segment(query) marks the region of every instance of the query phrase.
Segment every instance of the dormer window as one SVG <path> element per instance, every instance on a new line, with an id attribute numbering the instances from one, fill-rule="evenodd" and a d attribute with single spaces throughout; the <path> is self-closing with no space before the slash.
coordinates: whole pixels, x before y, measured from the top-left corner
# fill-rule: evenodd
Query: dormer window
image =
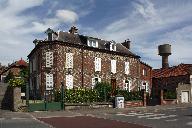
<path id="1" fill-rule="evenodd" d="M 111 41 L 110 44 L 110 51 L 116 51 L 116 42 L 115 41 Z"/>
<path id="2" fill-rule="evenodd" d="M 88 46 L 93 47 L 98 47 L 98 41 L 94 39 L 88 39 L 87 44 Z"/>

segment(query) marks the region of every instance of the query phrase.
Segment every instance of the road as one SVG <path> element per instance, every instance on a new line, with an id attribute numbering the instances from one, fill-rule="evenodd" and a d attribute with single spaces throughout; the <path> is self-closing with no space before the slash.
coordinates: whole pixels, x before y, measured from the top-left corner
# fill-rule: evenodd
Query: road
<path id="1" fill-rule="evenodd" d="M 68 127 L 73 128 L 85 127 L 94 128 L 115 128 L 119 127 L 124 128 L 143 128 L 147 127 L 160 128 L 192 128 L 192 108 L 189 104 L 188 106 L 165 106 L 167 107 L 162 106 L 142 108 L 117 109 L 95 109 L 66 111 L 48 112 L 35 112 L 31 113 L 13 112 L 0 110 L 0 128 L 50 128 L 54 126 L 56 128 Z"/>
<path id="2" fill-rule="evenodd" d="M 162 108 L 164 107 L 154 108 L 156 107 L 148 109 L 147 108 L 128 110 L 108 111 L 102 111 L 104 112 L 98 111 L 85 111 L 83 112 L 81 111 L 82 114 L 94 117 L 109 119 L 115 120 L 132 123 L 143 125 L 155 128 L 192 128 L 192 107 L 186 107 L 188 108 L 182 107 L 168 107 Z"/>

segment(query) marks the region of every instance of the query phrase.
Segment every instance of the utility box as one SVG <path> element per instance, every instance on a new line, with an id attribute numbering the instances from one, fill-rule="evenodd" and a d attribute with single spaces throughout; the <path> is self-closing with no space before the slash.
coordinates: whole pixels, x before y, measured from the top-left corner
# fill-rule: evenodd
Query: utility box
<path id="1" fill-rule="evenodd" d="M 122 96 L 116 96 L 115 99 L 115 107 L 118 108 L 124 108 L 124 97 Z"/>

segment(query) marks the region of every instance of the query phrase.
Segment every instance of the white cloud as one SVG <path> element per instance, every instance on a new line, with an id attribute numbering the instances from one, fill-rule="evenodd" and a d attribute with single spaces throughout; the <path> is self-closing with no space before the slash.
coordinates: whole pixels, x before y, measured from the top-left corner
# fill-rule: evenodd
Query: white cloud
<path id="1" fill-rule="evenodd" d="M 192 14 L 191 16 L 192 9 L 191 7 L 192 3 L 186 3 L 179 1 L 175 4 L 171 4 L 175 2 L 166 3 L 164 6 L 159 6 L 158 3 L 154 3 L 154 1 L 150 0 L 138 0 L 133 2 L 133 6 L 135 10 L 133 10 L 128 14 L 121 19 L 118 19 L 112 22 L 107 26 L 101 30 L 100 36 L 106 38 L 104 39 L 110 40 L 114 39 L 118 42 L 121 42 L 128 38 L 132 40 L 131 49 L 138 54 L 143 57 L 142 59 L 156 68 L 161 66 L 161 57 L 157 55 L 157 49 L 158 45 L 163 43 L 167 43 L 167 42 L 172 44 L 173 53 L 170 57 L 170 65 L 175 65 L 181 63 L 192 63 L 192 58 L 189 53 L 192 48 L 191 36 L 192 37 L 191 33 L 192 27 L 188 25 L 187 26 L 186 21 L 189 24 L 192 19 Z"/>
<path id="2" fill-rule="evenodd" d="M 74 11 L 68 10 L 57 10 L 56 15 L 58 17 L 61 22 L 74 23 L 78 20 L 78 16 Z"/>

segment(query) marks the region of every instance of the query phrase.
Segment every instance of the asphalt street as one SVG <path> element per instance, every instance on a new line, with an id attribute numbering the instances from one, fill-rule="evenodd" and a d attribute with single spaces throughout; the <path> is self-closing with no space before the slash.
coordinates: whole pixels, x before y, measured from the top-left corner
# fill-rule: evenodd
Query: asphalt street
<path id="1" fill-rule="evenodd" d="M 127 122 L 131 123 L 138 124 L 155 128 L 192 128 L 192 107 L 186 107 L 188 108 L 182 107 L 172 107 L 158 108 L 154 107 L 149 109 L 145 108 L 129 110 L 108 111 L 99 112 L 95 111 L 83 112 L 81 111 L 82 114 L 89 116 L 95 117 L 108 119 L 121 121 L 123 122 Z"/>
<path id="2" fill-rule="evenodd" d="M 0 128 L 48 128 L 52 127 L 59 128 L 64 126 L 69 127 L 73 126 L 75 128 L 81 126 L 85 127 L 87 126 L 95 128 L 104 128 L 111 127 L 118 128 L 118 126 L 133 128 L 153 127 L 154 128 L 192 128 L 192 108 L 191 104 L 186 105 L 188 106 L 182 105 L 184 106 L 161 106 L 137 108 L 119 109 L 94 109 L 80 110 L 66 111 L 44 112 L 31 112 L 33 113 L 13 112 L 0 110 Z M 102 124 L 100 125 L 93 125 L 95 124 Z"/>

